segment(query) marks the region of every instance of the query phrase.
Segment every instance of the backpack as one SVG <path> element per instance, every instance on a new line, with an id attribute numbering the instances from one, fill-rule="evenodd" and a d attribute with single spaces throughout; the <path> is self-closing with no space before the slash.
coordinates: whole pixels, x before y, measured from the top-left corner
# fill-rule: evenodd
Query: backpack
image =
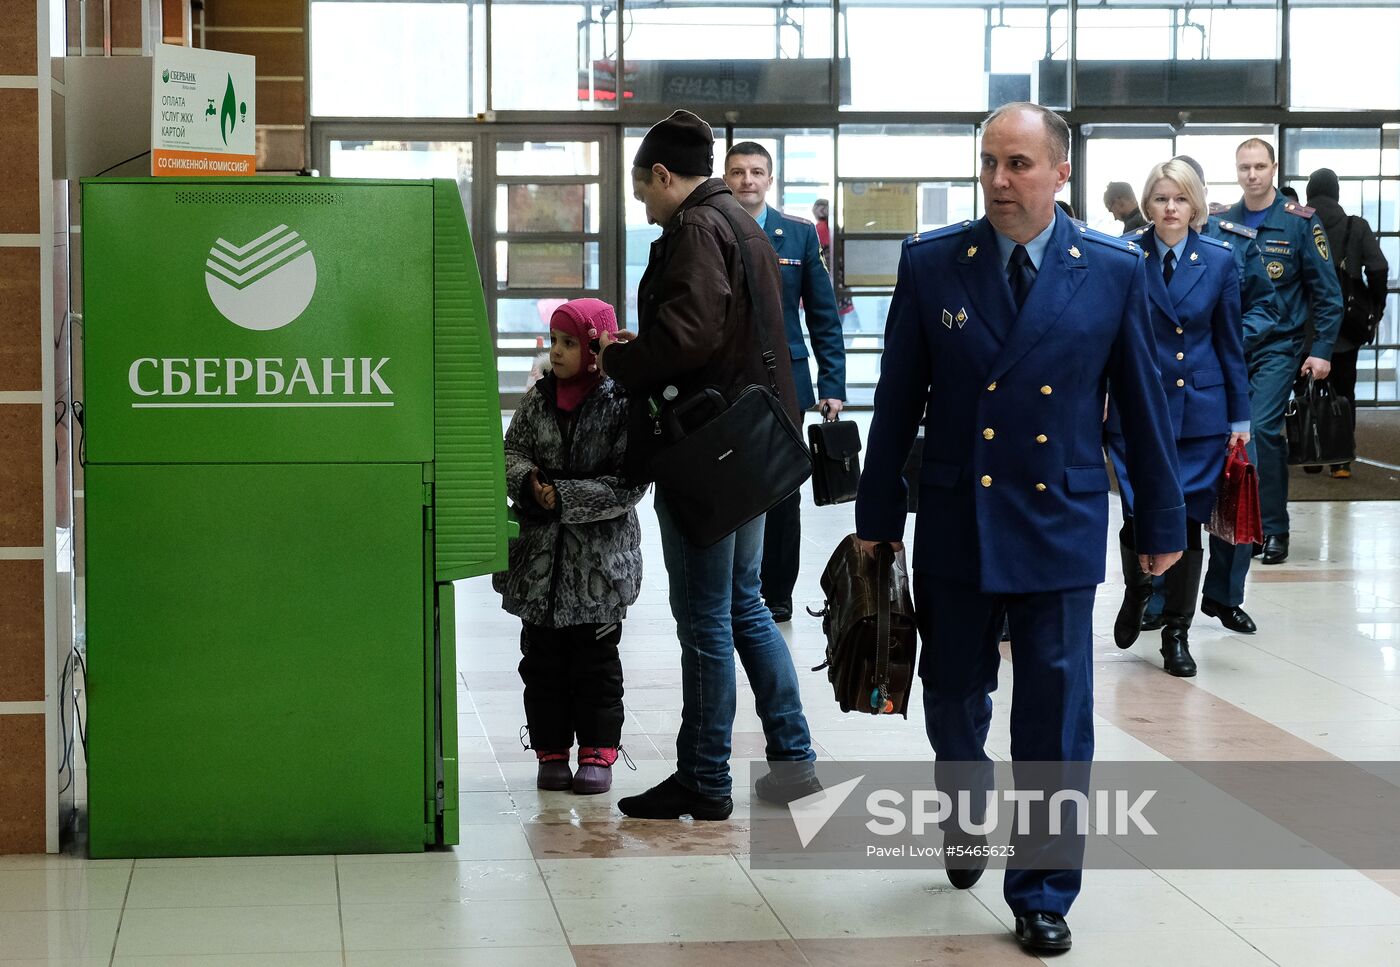
<path id="1" fill-rule="evenodd" d="M 1352 231 L 1359 216 L 1348 215 L 1339 259 L 1335 267 L 1341 287 L 1343 315 L 1339 334 L 1358 347 L 1371 343 L 1376 337 L 1381 313 L 1372 301 L 1359 265 L 1351 264 L 1360 260 L 1352 258 L 1351 243 Z M 1370 226 L 1362 220 L 1363 230 L 1369 232 Z"/>

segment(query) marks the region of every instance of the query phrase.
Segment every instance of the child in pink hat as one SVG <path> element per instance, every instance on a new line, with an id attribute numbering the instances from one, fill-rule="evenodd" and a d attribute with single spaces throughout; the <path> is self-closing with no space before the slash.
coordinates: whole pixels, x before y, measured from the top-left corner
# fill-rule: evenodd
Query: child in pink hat
<path id="1" fill-rule="evenodd" d="M 538 757 L 538 788 L 590 794 L 608 792 L 621 741 L 623 681 L 618 646 L 627 607 L 636 600 L 641 580 L 640 531 L 635 509 L 646 488 L 626 486 L 622 478 L 628 407 L 621 389 L 598 369 L 595 346 L 600 334 L 618 331 L 613 307 L 599 299 L 575 299 L 556 308 L 551 319 L 551 348 L 542 377 L 525 393 L 505 435 L 506 479 L 522 529 L 509 548 L 509 568 L 492 579 L 507 611 L 522 618 L 520 671 L 530 745 Z M 570 753 L 576 738 L 579 746 L 577 774 L 570 771 Z"/>

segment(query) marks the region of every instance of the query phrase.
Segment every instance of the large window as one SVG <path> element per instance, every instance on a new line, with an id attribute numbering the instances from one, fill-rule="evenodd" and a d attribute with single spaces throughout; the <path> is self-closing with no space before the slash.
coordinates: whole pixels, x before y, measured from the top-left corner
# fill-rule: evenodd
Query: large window
<path id="1" fill-rule="evenodd" d="M 1362 402 L 1394 402 L 1400 399 L 1400 382 L 1397 378 L 1397 352 L 1400 348 L 1400 260 L 1400 125 L 1389 125 L 1383 128 L 1307 128 L 1285 129 L 1281 169 L 1283 183 L 1291 183 L 1306 202 L 1306 184 L 1311 173 L 1321 167 L 1331 168 L 1339 177 L 1341 204 L 1346 213 L 1363 216 L 1378 236 L 1389 265 L 1389 300 L 1374 344 L 1362 349 L 1358 357 L 1357 401 Z"/>
<path id="2" fill-rule="evenodd" d="M 849 61 L 850 89 L 841 106 L 868 111 L 982 111 L 1008 101 L 1030 99 L 1052 106 L 1065 106 L 1064 70 L 1069 55 L 1068 6 L 1057 2 L 1015 3 L 975 6 L 953 0 L 912 4 L 858 1 L 842 4 L 842 53 Z"/>
<path id="3" fill-rule="evenodd" d="M 1306 0 L 1290 4 L 1289 106 L 1304 110 L 1395 110 L 1400 107 L 1400 0 L 1368 4 L 1339 4 Z"/>
<path id="4" fill-rule="evenodd" d="M 311 115 L 323 117 L 457 117 L 473 115 L 485 109 L 485 77 L 486 5 L 483 1 L 445 0 L 438 2 L 361 2 L 354 0 L 317 0 L 311 4 Z"/>

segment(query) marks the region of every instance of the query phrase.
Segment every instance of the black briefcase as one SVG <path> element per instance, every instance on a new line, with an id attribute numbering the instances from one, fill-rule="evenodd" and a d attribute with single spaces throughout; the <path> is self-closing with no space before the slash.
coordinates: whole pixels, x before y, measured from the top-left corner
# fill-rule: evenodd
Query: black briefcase
<path id="1" fill-rule="evenodd" d="M 797 431 L 776 396 L 765 387 L 750 384 L 730 403 L 716 390 L 710 388 L 676 405 L 665 414 L 673 441 L 650 459 L 649 475 L 663 490 L 671 515 L 683 537 L 702 548 L 717 543 L 795 492 L 811 473 L 811 461 Z"/>
<path id="2" fill-rule="evenodd" d="M 858 425 L 854 421 L 842 420 L 831 420 L 808 426 L 807 433 L 813 468 L 812 480 L 815 504 L 819 506 L 848 502 L 856 498 L 860 475 L 859 455 L 861 444 Z"/>
<path id="3" fill-rule="evenodd" d="M 1284 416 L 1289 465 L 1317 466 L 1347 463 L 1355 459 L 1355 448 L 1349 401 L 1338 394 L 1327 380 L 1309 377 L 1306 386 L 1288 403 Z"/>

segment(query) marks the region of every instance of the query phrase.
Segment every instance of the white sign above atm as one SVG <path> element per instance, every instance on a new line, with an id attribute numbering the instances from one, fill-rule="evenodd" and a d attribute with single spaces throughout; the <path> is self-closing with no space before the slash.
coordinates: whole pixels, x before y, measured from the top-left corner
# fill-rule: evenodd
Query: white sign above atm
<path id="1" fill-rule="evenodd" d="M 255 60 L 253 56 L 162 44 L 156 46 L 152 62 L 152 176 L 248 176 L 256 172 L 255 123 Z"/>

